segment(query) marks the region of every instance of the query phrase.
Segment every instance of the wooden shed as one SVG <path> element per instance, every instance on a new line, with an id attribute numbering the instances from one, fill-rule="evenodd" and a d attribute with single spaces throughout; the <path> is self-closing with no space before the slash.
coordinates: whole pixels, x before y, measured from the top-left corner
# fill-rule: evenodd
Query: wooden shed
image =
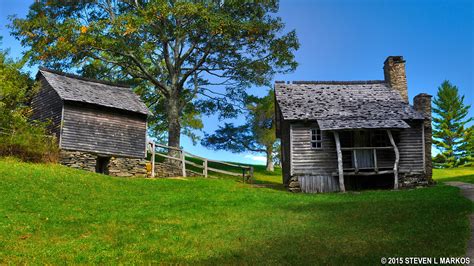
<path id="1" fill-rule="evenodd" d="M 147 126 L 146 122 L 148 111 L 146 106 L 130 87 L 119 85 L 97 80 L 88 79 L 78 76 L 55 71 L 40 67 L 37 78 L 41 85 L 41 89 L 32 102 L 32 119 L 43 121 L 50 121 L 50 131 L 57 136 L 60 150 L 60 163 L 73 167 L 107 174 L 128 176 L 146 174 L 145 166 Z"/>
<path id="2" fill-rule="evenodd" d="M 405 62 L 401 56 L 390 56 L 384 63 L 385 80 L 357 81 L 303 81 L 288 83 L 278 81 L 275 85 L 276 109 L 276 125 L 277 135 L 281 140 L 283 176 L 283 182 L 291 191 L 316 192 L 329 192 L 363 188 L 366 185 L 397 188 L 401 186 L 425 185 L 431 181 L 431 95 L 419 94 L 414 99 L 414 106 L 409 105 L 405 69 Z"/>

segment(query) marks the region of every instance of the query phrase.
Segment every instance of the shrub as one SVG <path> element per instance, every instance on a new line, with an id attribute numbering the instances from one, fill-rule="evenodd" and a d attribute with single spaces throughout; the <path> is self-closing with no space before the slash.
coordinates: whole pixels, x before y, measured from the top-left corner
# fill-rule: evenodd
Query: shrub
<path id="1" fill-rule="evenodd" d="M 37 162 L 56 162 L 58 157 L 58 147 L 56 138 L 53 136 L 47 135 L 45 123 L 41 123 L 28 121 L 28 118 L 20 113 L 10 111 L 10 115 L 0 115 L 0 125 L 4 125 L 0 129 L 0 156 L 11 156 L 16 157 L 24 161 Z"/>
<path id="2" fill-rule="evenodd" d="M 47 135 L 46 126 L 47 123 L 41 123 L 29 121 L 29 114 L 30 112 L 29 103 L 37 89 L 33 81 L 28 74 L 21 71 L 24 62 L 17 62 L 8 58 L 6 51 L 0 50 L 0 156 L 14 156 L 26 161 L 39 162 L 53 162 L 57 160 L 58 148 L 55 138 Z"/>

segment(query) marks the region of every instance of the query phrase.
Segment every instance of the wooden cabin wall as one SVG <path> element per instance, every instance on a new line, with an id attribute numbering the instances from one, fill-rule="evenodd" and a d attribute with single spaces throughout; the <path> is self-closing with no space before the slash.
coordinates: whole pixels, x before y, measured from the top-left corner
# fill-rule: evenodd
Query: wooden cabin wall
<path id="1" fill-rule="evenodd" d="M 330 175 L 337 170 L 337 156 L 334 138 L 331 132 L 322 131 L 322 149 L 316 149 L 311 147 L 311 129 L 318 129 L 319 127 L 317 123 L 313 122 L 314 123 L 291 123 L 291 171 L 293 175 L 305 175 L 309 174 L 314 175 Z"/>
<path id="2" fill-rule="evenodd" d="M 413 121 L 408 123 L 410 128 L 400 131 L 399 136 L 399 141 L 397 144 L 400 154 L 400 162 L 399 164 L 400 172 L 423 172 L 424 168 L 423 163 L 423 142 L 421 122 Z"/>
<path id="3" fill-rule="evenodd" d="M 334 192 L 339 190 L 339 186 L 337 178 L 331 174 L 337 170 L 337 157 L 334 137 L 332 132 L 322 131 L 322 145 L 320 149 L 312 148 L 311 143 L 311 129 L 319 129 L 318 123 L 314 122 L 312 123 L 292 123 L 290 128 L 291 150 L 291 171 L 292 175 L 298 176 L 299 185 L 302 191 L 308 193 Z"/>
<path id="4" fill-rule="evenodd" d="M 281 147 L 280 145 L 281 150 L 282 173 L 283 183 L 284 185 L 288 185 L 291 177 L 290 172 L 291 159 L 290 150 L 290 124 L 289 122 L 284 120 L 280 120 L 280 126 L 279 124 L 280 133 Z"/>
<path id="5" fill-rule="evenodd" d="M 80 106 L 66 102 L 64 106 L 63 123 L 61 144 L 61 148 L 68 150 L 76 150 L 96 153 L 100 154 L 140 158 L 145 158 L 146 136 L 146 119 L 144 115 L 130 114 L 123 113 L 113 110 L 88 106 Z"/>
<path id="6" fill-rule="evenodd" d="M 51 121 L 48 127 L 48 129 L 52 135 L 53 133 L 59 140 L 63 102 L 57 93 L 46 81 L 43 76 L 39 80 L 41 85 L 41 89 L 39 91 L 33 98 L 31 103 L 32 113 L 31 120 L 37 120 L 43 122 Z"/>

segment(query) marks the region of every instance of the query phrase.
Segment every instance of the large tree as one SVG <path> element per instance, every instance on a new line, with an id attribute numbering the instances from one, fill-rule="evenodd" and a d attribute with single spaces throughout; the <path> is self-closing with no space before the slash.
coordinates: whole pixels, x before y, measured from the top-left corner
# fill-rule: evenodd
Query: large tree
<path id="1" fill-rule="evenodd" d="M 433 136 L 433 143 L 441 153 L 436 162 L 441 162 L 438 166 L 445 167 L 453 167 L 457 166 L 462 162 L 464 157 L 468 156 L 469 139 L 471 138 L 472 129 L 465 126 L 474 118 L 468 117 L 470 105 L 464 105 L 464 96 L 459 95 L 458 88 L 448 81 L 444 81 L 438 89 L 437 95 L 434 100 L 435 107 L 432 109 L 435 115 L 433 118 L 434 125 Z"/>
<path id="2" fill-rule="evenodd" d="M 220 150 L 222 149 L 237 153 L 245 152 L 264 153 L 266 156 L 266 171 L 274 171 L 274 162 L 275 152 L 278 147 L 278 143 L 276 141 L 274 117 L 275 108 L 274 103 L 274 91 L 270 90 L 267 96 L 262 98 L 252 97 L 248 97 L 246 101 L 246 114 L 247 123 L 237 126 L 230 123 L 226 123 L 218 128 L 213 134 L 205 134 L 205 138 L 201 142 L 202 145 L 215 150 Z"/>
<path id="3" fill-rule="evenodd" d="M 32 5 L 26 18 L 12 17 L 11 32 L 29 50 L 26 54 L 33 64 L 42 64 L 48 67 L 61 70 L 75 70 L 90 76 L 103 75 L 103 78 L 126 80 L 134 83 L 155 115 L 148 125 L 157 136 L 165 130 L 169 146 L 180 146 L 180 133 L 191 133 L 193 129 L 202 127 L 201 115 L 219 111 L 223 117 L 235 116 L 238 111 L 236 104 L 245 96 L 247 87 L 269 85 L 275 73 L 293 71 L 297 65 L 293 54 L 299 45 L 294 30 L 283 34 L 284 24 L 274 13 L 278 10 L 278 1 L 219 1 L 139 0 L 121 1 L 117 0 L 67 1 L 38 0 Z"/>

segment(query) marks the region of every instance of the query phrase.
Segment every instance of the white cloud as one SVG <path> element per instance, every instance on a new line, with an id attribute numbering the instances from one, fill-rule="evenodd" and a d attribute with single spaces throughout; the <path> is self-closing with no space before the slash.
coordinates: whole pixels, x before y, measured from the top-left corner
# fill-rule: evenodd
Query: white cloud
<path id="1" fill-rule="evenodd" d="M 247 155 L 246 155 L 243 157 L 246 158 L 250 159 L 254 161 L 261 162 L 266 162 L 266 157 L 264 156 Z"/>

